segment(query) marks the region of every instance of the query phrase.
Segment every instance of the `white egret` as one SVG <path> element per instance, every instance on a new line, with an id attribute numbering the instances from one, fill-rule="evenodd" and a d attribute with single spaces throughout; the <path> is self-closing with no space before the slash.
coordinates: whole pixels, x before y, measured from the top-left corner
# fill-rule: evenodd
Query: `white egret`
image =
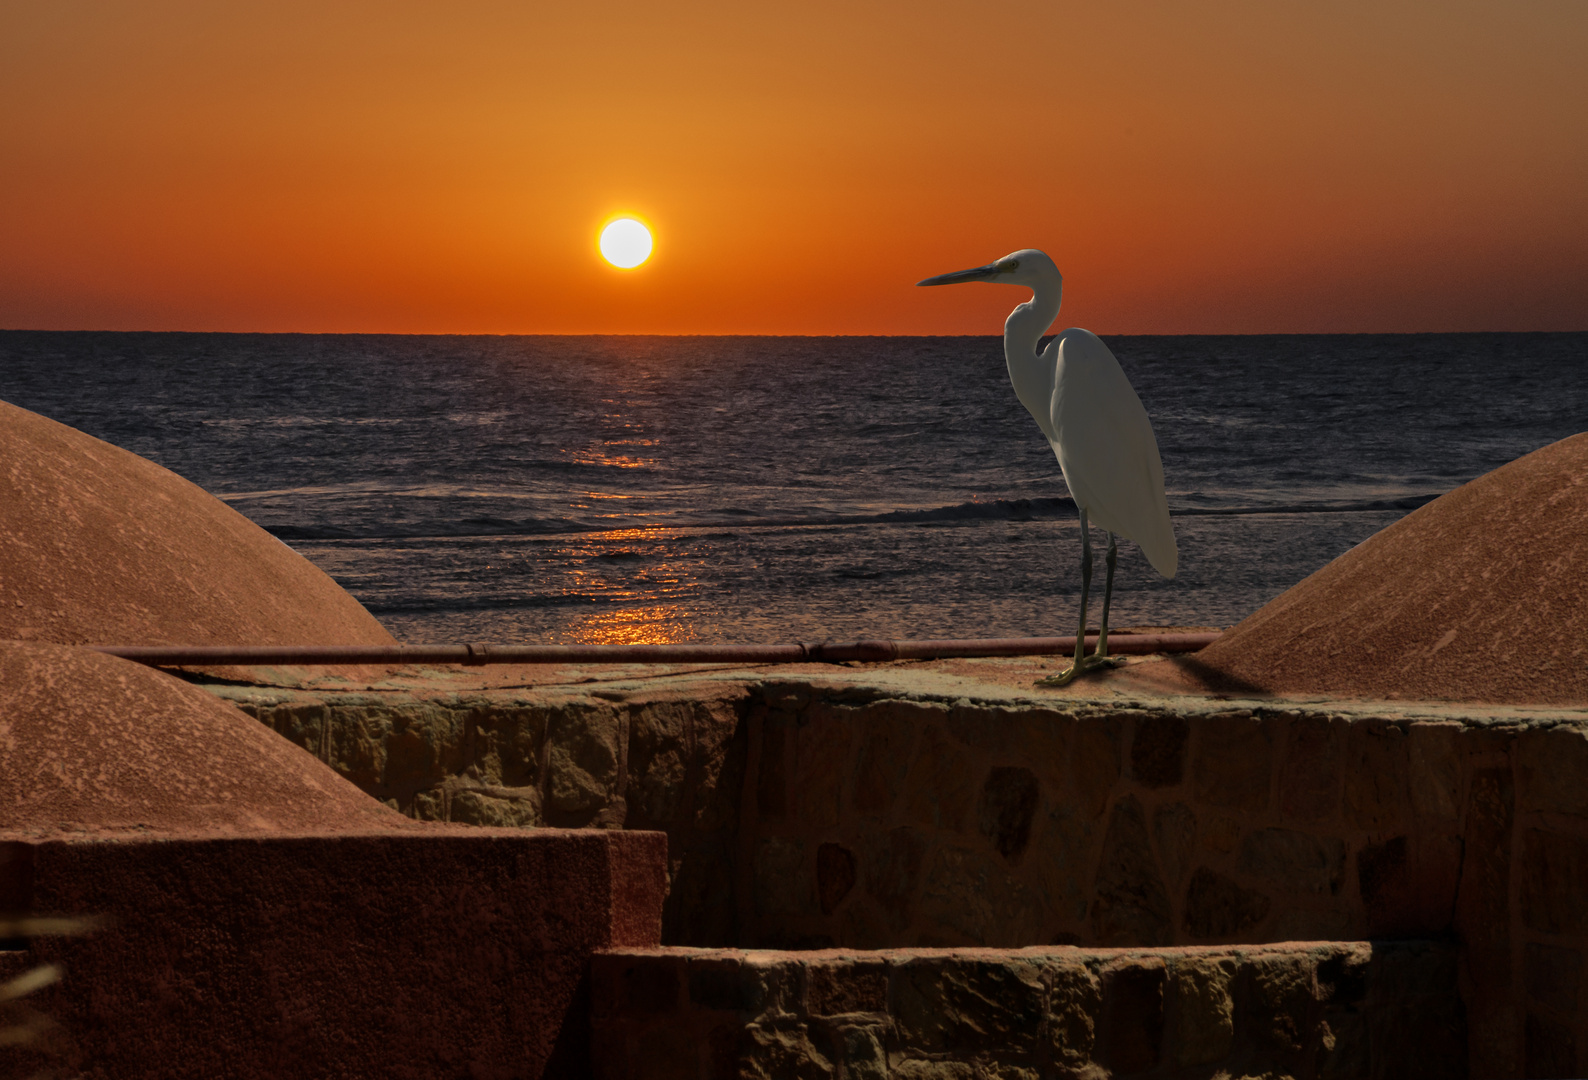
<path id="1" fill-rule="evenodd" d="M 1173 579 L 1177 569 L 1177 547 L 1168 512 L 1160 454 L 1147 413 L 1116 359 L 1100 339 L 1085 329 L 1069 328 L 1060 333 L 1039 353 L 1036 347 L 1057 316 L 1061 304 L 1062 274 L 1044 252 L 1025 248 L 982 267 L 932 277 L 918 283 L 920 287 L 975 282 L 1011 284 L 1032 289 L 1033 297 L 1013 310 L 1005 323 L 1004 344 L 1007 366 L 1016 395 L 1035 420 L 1055 452 L 1066 483 L 1079 510 L 1082 542 L 1082 592 L 1075 658 L 1069 669 L 1040 681 L 1038 685 L 1065 685 L 1082 673 L 1111 664 L 1107 651 L 1108 615 L 1117 554 L 1116 535 L 1135 540 L 1158 573 Z M 1088 658 L 1084 652 L 1092 561 L 1089 518 L 1108 533 L 1105 595 L 1097 650 Z"/>

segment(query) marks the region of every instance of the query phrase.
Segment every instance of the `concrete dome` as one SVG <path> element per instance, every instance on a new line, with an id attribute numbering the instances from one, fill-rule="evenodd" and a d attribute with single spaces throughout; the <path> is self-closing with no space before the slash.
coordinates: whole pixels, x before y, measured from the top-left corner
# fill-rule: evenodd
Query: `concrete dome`
<path id="1" fill-rule="evenodd" d="M 0 832 L 33 836 L 118 833 L 195 834 L 322 833 L 425 828 L 367 796 L 320 761 L 231 706 L 182 681 L 141 665 L 82 649 L 46 644 L 0 642 Z"/>
<path id="2" fill-rule="evenodd" d="M 1562 440 L 1484 475 L 1417 510 L 1327 565 L 1243 621 L 1204 651 L 1178 664 L 1225 690 L 1382 699 L 1456 700 L 1524 704 L 1588 705 L 1588 439 L 1588 432 Z"/>
<path id="3" fill-rule="evenodd" d="M 0 402 L 0 637 L 70 644 L 307 645 L 383 645 L 396 640 L 353 598 L 303 557 L 197 486 L 146 459 L 31 412 Z"/>

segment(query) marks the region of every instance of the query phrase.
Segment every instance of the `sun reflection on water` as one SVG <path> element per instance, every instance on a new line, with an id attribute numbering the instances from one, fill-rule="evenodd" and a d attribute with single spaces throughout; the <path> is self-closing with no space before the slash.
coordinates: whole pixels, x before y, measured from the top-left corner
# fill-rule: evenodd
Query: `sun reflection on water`
<path id="1" fill-rule="evenodd" d="M 578 620 L 568 631 L 569 638 L 577 644 L 611 644 L 615 645 L 679 643 L 700 640 L 689 613 L 680 606 L 663 604 L 650 606 L 592 613 Z"/>

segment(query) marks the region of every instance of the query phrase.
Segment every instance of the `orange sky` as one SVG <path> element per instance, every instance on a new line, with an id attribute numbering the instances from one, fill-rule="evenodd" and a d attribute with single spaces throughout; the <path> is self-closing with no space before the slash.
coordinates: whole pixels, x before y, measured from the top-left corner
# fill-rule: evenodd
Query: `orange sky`
<path id="1" fill-rule="evenodd" d="M 1588 329 L 1588 4 L 1581 0 L 1248 2 L 951 0 L 804 2 L 394 3 L 0 0 L 0 327 L 385 332 L 996 333 L 1019 292 L 982 285 L 918 291 L 913 281 L 1033 245 L 1049 251 L 1066 275 L 1065 324 L 1107 333 Z M 596 260 L 595 230 L 617 211 L 635 212 L 655 225 L 657 254 L 641 272 L 618 273 Z"/>

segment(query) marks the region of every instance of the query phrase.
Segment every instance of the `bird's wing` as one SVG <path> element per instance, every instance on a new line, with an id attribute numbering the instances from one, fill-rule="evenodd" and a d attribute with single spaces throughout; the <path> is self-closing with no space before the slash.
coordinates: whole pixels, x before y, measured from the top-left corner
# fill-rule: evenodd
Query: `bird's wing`
<path id="1" fill-rule="evenodd" d="M 1086 330 L 1068 329 L 1052 343 L 1057 363 L 1051 410 L 1055 451 L 1072 495 L 1097 526 L 1136 541 L 1159 574 L 1172 578 L 1177 570 L 1177 547 L 1165 497 L 1161 459 L 1147 413 L 1116 359 L 1100 339 Z"/>

